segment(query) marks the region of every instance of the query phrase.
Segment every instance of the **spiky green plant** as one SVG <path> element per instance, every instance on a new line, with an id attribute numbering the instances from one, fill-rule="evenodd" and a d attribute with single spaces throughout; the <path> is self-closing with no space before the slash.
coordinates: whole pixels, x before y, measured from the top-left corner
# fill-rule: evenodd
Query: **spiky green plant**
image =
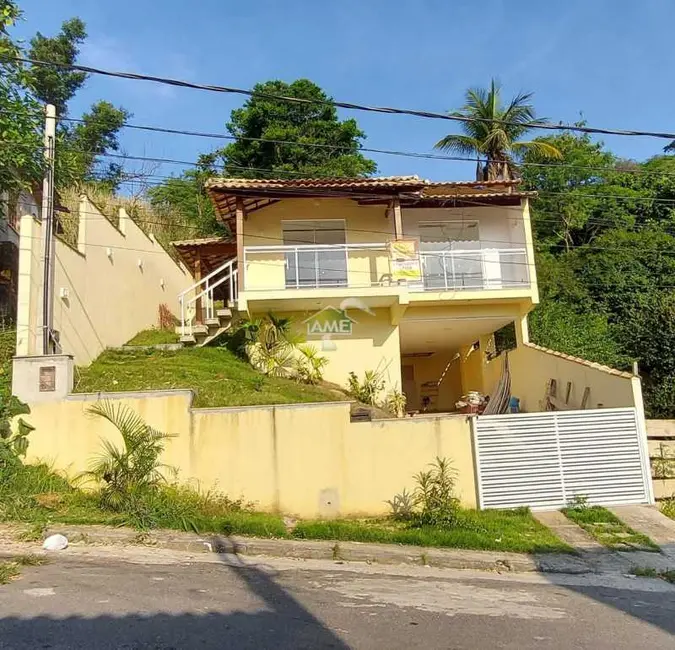
<path id="1" fill-rule="evenodd" d="M 93 459 L 89 471 L 82 473 L 78 478 L 82 480 L 92 479 L 103 486 L 100 493 L 102 506 L 118 512 L 125 509 L 134 498 L 145 492 L 153 490 L 165 482 L 165 476 L 162 470 L 168 470 L 167 466 L 160 463 L 159 459 L 164 449 L 164 443 L 171 435 L 160 431 L 148 425 L 139 415 L 125 404 L 103 401 L 89 408 L 88 413 L 106 420 L 116 428 L 122 438 L 122 447 L 107 439 L 102 440 L 103 452 Z"/>
<path id="2" fill-rule="evenodd" d="M 245 341 L 244 348 L 247 356 L 252 366 L 264 374 L 274 377 L 293 377 L 296 373 L 296 351 L 303 340 L 302 336 L 295 332 L 293 328 L 293 321 L 289 318 L 276 316 L 271 313 L 264 318 L 251 322 L 245 329 Z"/>
<path id="3" fill-rule="evenodd" d="M 297 355 L 295 359 L 295 366 L 296 376 L 299 381 L 309 384 L 318 384 L 323 378 L 323 370 L 328 362 L 327 358 L 319 354 L 318 350 L 315 346 L 308 344 L 297 345 Z"/>
<path id="4" fill-rule="evenodd" d="M 514 178 L 517 174 L 517 161 L 528 151 L 534 151 L 543 157 L 554 158 L 561 158 L 562 154 L 555 146 L 539 140 L 527 141 L 520 140 L 525 134 L 545 122 L 544 118 L 537 118 L 534 108 L 530 102 L 533 93 L 521 93 L 515 96 L 507 106 L 502 101 L 500 85 L 492 78 L 489 89 L 481 88 L 470 88 L 466 93 L 464 106 L 460 110 L 448 113 L 454 117 L 462 118 L 461 126 L 462 134 L 449 134 L 436 143 L 435 148 L 452 153 L 475 156 L 479 159 L 476 168 L 476 180 L 482 181 Z"/>

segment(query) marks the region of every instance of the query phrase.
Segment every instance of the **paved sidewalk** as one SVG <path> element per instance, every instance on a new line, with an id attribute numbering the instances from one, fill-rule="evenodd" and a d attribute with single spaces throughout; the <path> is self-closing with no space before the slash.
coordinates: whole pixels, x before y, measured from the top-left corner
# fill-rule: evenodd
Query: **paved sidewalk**
<path id="1" fill-rule="evenodd" d="M 609 508 L 613 513 L 632 529 L 649 537 L 661 547 L 661 552 L 667 558 L 656 567 L 660 569 L 675 569 L 675 521 L 667 517 L 655 507 L 649 506 L 633 505 L 629 506 L 618 506 Z M 640 553 L 641 559 L 649 560 L 650 554 Z"/>
<path id="2" fill-rule="evenodd" d="M 533 514 L 538 521 L 549 528 L 561 539 L 575 549 L 582 559 L 597 572 L 619 572 L 624 573 L 628 572 L 634 563 L 613 552 L 588 534 L 585 530 L 569 519 L 561 511 L 548 511 L 534 512 Z"/>

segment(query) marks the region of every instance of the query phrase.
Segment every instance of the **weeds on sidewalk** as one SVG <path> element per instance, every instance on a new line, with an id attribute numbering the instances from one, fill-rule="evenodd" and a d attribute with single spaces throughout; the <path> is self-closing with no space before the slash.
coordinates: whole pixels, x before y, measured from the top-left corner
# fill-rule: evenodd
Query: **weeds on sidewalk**
<path id="1" fill-rule="evenodd" d="M 8 584 L 11 580 L 18 576 L 20 573 L 19 565 L 15 562 L 11 561 L 0 561 L 0 585 Z"/>
<path id="2" fill-rule="evenodd" d="M 589 506 L 584 503 L 573 503 L 571 506 L 562 510 L 563 514 L 584 529 L 594 538 L 609 549 L 628 551 L 636 550 L 659 551 L 659 547 L 648 537 L 631 529 L 614 514 L 602 506 Z"/>
<path id="3" fill-rule="evenodd" d="M 7 584 L 19 575 L 21 567 L 26 566 L 39 566 L 47 563 L 48 559 L 32 554 L 13 557 L 9 560 L 4 560 L 0 561 L 0 585 Z"/>
<path id="4" fill-rule="evenodd" d="M 630 574 L 640 577 L 660 578 L 672 584 L 675 584 L 675 569 L 658 570 L 653 567 L 646 567 L 636 566 L 630 569 Z"/>

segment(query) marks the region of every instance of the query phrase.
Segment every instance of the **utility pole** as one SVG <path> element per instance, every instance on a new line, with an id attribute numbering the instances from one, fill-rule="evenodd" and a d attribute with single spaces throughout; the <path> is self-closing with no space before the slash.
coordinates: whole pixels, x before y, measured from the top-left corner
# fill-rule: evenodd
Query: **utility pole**
<path id="1" fill-rule="evenodd" d="M 53 318 L 54 268 L 54 170 L 56 127 L 56 110 L 54 105 L 46 104 L 46 112 L 44 142 L 44 152 L 46 167 L 43 183 L 41 213 L 43 233 L 43 252 L 44 266 L 43 289 L 43 355 L 47 355 L 53 352 L 52 340 Z"/>

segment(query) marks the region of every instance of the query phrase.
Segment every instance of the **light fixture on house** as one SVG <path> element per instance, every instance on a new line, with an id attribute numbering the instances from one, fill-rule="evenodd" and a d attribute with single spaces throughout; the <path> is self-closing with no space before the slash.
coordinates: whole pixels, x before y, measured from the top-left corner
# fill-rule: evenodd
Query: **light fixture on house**
<path id="1" fill-rule="evenodd" d="M 69 297 L 69 289 L 66 287 L 61 287 L 59 290 L 59 298 L 62 299 L 68 299 Z"/>
<path id="2" fill-rule="evenodd" d="M 137 265 L 140 270 L 142 271 L 143 269 L 143 260 L 139 258 L 137 261 Z"/>
<path id="3" fill-rule="evenodd" d="M 113 252 L 112 248 L 108 248 L 110 247 L 106 248 L 106 254 L 108 258 L 108 259 L 112 261 L 113 256 Z"/>
<path id="4" fill-rule="evenodd" d="M 163 290 L 165 287 L 165 283 L 163 278 L 160 278 L 160 286 Z"/>

